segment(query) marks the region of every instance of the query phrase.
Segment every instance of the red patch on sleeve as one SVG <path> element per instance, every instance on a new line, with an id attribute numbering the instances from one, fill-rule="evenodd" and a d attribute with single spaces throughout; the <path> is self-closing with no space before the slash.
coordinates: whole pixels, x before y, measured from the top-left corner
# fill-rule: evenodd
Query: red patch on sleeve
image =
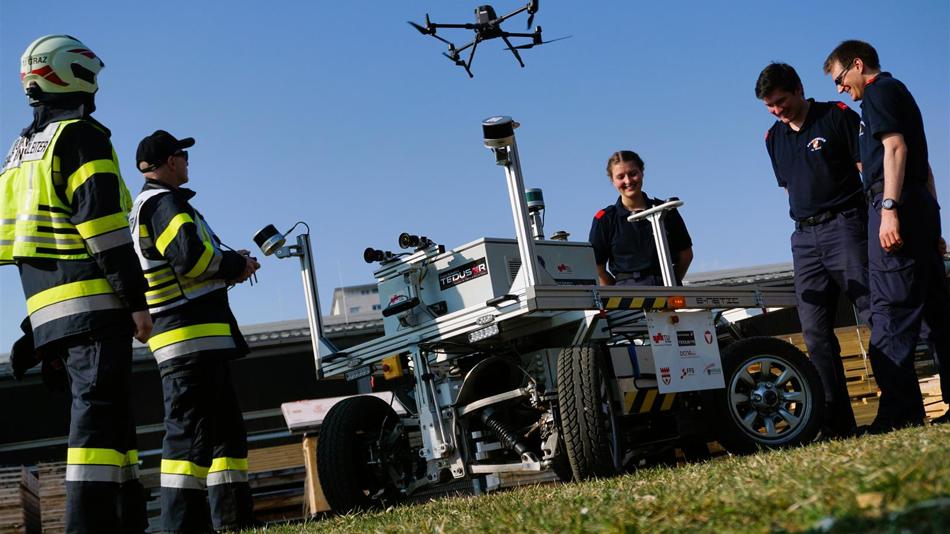
<path id="1" fill-rule="evenodd" d="M 594 217 L 599 220 L 599 219 L 603 217 L 605 213 L 605 210 L 602 209 L 597 212 Z"/>
<path id="2" fill-rule="evenodd" d="M 846 104 L 840 101 L 837 101 L 836 104 L 840 109 L 844 110 L 848 110 L 849 108 Z"/>
<path id="3" fill-rule="evenodd" d="M 765 133 L 765 140 L 768 140 L 770 134 L 770 130 Z"/>

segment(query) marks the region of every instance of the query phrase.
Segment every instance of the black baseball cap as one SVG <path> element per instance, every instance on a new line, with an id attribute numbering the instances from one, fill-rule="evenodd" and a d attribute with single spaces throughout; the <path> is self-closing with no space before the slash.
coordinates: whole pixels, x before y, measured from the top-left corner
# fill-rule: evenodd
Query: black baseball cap
<path id="1" fill-rule="evenodd" d="M 137 167 L 142 172 L 149 172 L 154 170 L 163 164 L 167 158 L 183 149 L 193 146 L 196 141 L 190 137 L 179 140 L 166 131 L 162 130 L 156 130 L 155 132 L 141 140 L 138 146 L 136 154 Z"/>

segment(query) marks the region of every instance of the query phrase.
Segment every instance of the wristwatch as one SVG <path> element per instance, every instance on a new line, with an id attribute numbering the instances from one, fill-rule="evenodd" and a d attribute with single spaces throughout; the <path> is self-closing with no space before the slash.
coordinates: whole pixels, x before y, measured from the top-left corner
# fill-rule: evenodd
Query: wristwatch
<path id="1" fill-rule="evenodd" d="M 881 208 L 887 210 L 894 210 L 899 206 L 899 202 L 893 199 L 888 198 L 883 200 L 881 203 Z"/>

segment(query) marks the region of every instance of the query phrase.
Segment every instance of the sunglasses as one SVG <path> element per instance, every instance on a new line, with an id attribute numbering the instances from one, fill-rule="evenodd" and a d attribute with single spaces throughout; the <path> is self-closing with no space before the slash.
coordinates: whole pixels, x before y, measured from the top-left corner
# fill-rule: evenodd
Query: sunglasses
<path id="1" fill-rule="evenodd" d="M 838 76 L 834 78 L 835 87 L 842 86 L 844 77 L 847 73 L 854 65 L 854 61 L 852 61 Z"/>

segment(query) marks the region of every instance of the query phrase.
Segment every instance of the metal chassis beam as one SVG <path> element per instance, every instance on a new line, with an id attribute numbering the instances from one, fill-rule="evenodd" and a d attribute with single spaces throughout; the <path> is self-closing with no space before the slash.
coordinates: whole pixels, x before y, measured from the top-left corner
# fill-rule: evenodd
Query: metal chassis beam
<path id="1" fill-rule="evenodd" d="M 476 323 L 476 319 L 491 314 L 496 322 L 502 322 L 529 314 L 549 322 L 559 312 L 583 310 L 596 311 L 603 309 L 616 297 L 625 305 L 629 299 L 667 299 L 672 296 L 681 296 L 685 298 L 687 309 L 770 308 L 792 307 L 796 305 L 794 291 L 752 287 L 640 287 L 606 286 L 531 286 L 517 293 L 518 300 L 502 306 L 481 305 L 440 317 L 428 324 L 409 329 L 404 333 L 378 338 L 353 347 L 347 351 L 348 357 L 323 365 L 327 377 L 340 375 L 349 370 L 378 362 L 386 356 L 407 351 L 420 344 L 450 341 L 462 338 L 467 344 L 467 334 L 486 326 Z"/>

